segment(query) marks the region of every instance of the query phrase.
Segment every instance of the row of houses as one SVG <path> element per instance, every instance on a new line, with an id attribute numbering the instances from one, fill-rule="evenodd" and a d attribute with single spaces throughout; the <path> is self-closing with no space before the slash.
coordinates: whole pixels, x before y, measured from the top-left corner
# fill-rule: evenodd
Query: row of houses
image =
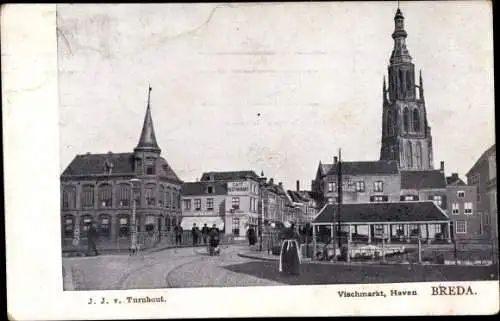
<path id="1" fill-rule="evenodd" d="M 89 223 L 96 225 L 102 241 L 111 248 L 127 246 L 130 242 L 132 225 L 154 244 L 171 235 L 174 225 L 189 229 L 195 224 L 199 226 L 216 224 L 225 234 L 244 239 L 247 228 L 260 226 L 264 222 L 294 221 L 300 226 L 310 222 L 316 226 L 328 228 L 333 236 L 335 223 L 350 237 L 359 237 L 369 242 L 374 238 L 380 237 L 408 239 L 416 235 L 432 241 L 438 238 L 445 240 L 478 238 L 497 239 L 496 174 L 496 149 L 494 145 L 483 153 L 467 174 L 467 184 L 456 173 L 446 176 L 443 161 L 438 169 L 434 169 L 432 135 L 427 116 L 422 73 L 417 86 L 414 65 L 405 42 L 404 17 L 398 7 L 394 20 L 394 46 L 388 66 L 388 89 L 384 78 L 382 89 L 382 125 L 380 159 L 375 161 L 343 161 L 333 157 L 333 162 L 319 163 L 310 190 L 301 189 L 298 181 L 295 189 L 287 190 L 281 183 L 248 170 L 203 173 L 197 182 L 183 182 L 162 156 L 155 135 L 148 96 L 147 109 L 138 143 L 131 153 L 78 154 L 61 175 L 61 218 L 63 247 L 78 244 L 79 240 L 86 237 Z M 339 183 L 341 186 L 341 202 L 338 202 Z"/>
<path id="2" fill-rule="evenodd" d="M 215 223 L 225 234 L 238 238 L 244 238 L 248 229 L 265 222 L 273 222 L 294 221 L 300 225 L 311 221 L 316 213 L 317 206 L 309 191 L 301 191 L 297 181 L 297 190 L 286 190 L 281 182 L 275 183 L 273 178 L 267 179 L 262 172 L 260 176 L 251 170 L 203 173 L 200 180 L 195 182 L 185 182 L 180 179 L 161 153 L 156 139 L 149 102 L 137 146 L 129 153 L 82 154 L 75 157 L 61 175 L 61 225 L 63 249 L 72 248 L 87 238 L 89 226 L 93 223 L 99 234 L 100 246 L 106 248 L 126 248 L 130 242 L 133 224 L 153 244 L 171 237 L 174 227 L 178 225 L 185 230 L 192 228 L 195 223 L 200 228 L 206 224 L 211 227 Z"/>

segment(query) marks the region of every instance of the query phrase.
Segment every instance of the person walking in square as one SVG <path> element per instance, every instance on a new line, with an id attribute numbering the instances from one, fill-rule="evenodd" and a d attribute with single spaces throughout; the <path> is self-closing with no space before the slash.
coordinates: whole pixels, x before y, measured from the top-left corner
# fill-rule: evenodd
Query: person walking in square
<path id="1" fill-rule="evenodd" d="M 300 267 L 301 261 L 299 247 L 299 242 L 300 236 L 296 230 L 293 223 L 286 222 L 285 227 L 280 237 L 283 241 L 281 248 L 279 264 L 279 272 L 290 275 L 300 275 Z"/>
<path id="2" fill-rule="evenodd" d="M 205 222 L 204 226 L 203 226 L 201 231 L 204 245 L 207 245 L 207 241 L 209 230 L 209 229 L 206 223 Z"/>
<path id="3" fill-rule="evenodd" d="M 177 245 L 182 245 L 182 236 L 183 230 L 182 228 L 179 224 L 174 227 L 175 239 L 176 246 Z"/>
<path id="4" fill-rule="evenodd" d="M 92 255 L 96 256 L 98 255 L 98 251 L 96 245 L 96 239 L 98 238 L 98 234 L 96 229 L 94 225 L 91 222 L 88 227 L 88 245 L 87 252 L 89 256 L 92 251 Z"/>
<path id="5" fill-rule="evenodd" d="M 192 231 L 191 232 L 192 236 L 193 246 L 196 246 L 198 243 L 198 234 L 199 230 L 195 223 L 193 223 Z"/>

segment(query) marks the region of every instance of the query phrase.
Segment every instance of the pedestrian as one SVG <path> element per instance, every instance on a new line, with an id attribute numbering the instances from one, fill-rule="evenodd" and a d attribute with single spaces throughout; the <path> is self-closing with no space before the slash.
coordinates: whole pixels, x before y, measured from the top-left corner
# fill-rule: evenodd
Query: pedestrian
<path id="1" fill-rule="evenodd" d="M 96 240 L 98 236 L 97 234 L 97 230 L 96 229 L 92 223 L 89 223 L 88 228 L 88 245 L 87 254 L 90 255 L 91 251 L 95 257 L 96 256 L 98 255 L 98 251 L 96 245 Z"/>
<path id="2" fill-rule="evenodd" d="M 249 243 L 250 247 L 251 246 L 255 244 L 255 232 L 253 228 L 252 227 L 249 227 L 248 231 L 247 229 L 247 236 Z"/>
<path id="3" fill-rule="evenodd" d="M 209 231 L 209 229 L 206 223 L 205 223 L 201 231 L 202 233 L 203 241 L 204 245 L 207 245 L 207 239 Z"/>
<path id="4" fill-rule="evenodd" d="M 219 247 L 220 236 L 220 232 L 218 228 L 217 229 L 216 224 L 213 224 L 212 228 L 209 231 L 209 235 L 208 233 L 209 239 L 209 243 L 210 249 L 209 253 L 212 254 L 217 251 L 218 245 Z"/>
<path id="5" fill-rule="evenodd" d="M 191 232 L 192 236 L 193 246 L 196 246 L 198 242 L 198 230 L 199 230 L 197 226 L 196 227 L 196 223 L 193 223 L 192 231 Z"/>
<path id="6" fill-rule="evenodd" d="M 295 228 L 295 226 L 292 222 L 291 224 L 287 222 L 283 231 L 280 237 L 283 241 L 281 248 L 279 266 L 279 272 L 286 274 L 295 275 L 300 275 L 300 266 L 301 260 L 299 250 L 299 241 L 300 237 Z"/>
<path id="7" fill-rule="evenodd" d="M 182 238 L 183 230 L 179 223 L 174 227 L 175 239 L 176 245 L 182 245 Z"/>

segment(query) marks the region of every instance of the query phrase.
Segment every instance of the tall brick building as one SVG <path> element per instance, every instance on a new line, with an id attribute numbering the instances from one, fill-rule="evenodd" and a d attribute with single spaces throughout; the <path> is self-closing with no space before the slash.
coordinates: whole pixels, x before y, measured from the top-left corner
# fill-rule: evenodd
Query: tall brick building
<path id="1" fill-rule="evenodd" d="M 164 237 L 171 227 L 181 221 L 180 195 L 182 182 L 161 154 L 156 138 L 148 99 L 148 103 L 139 142 L 132 152 L 122 153 L 90 154 L 77 155 L 60 176 L 61 188 L 61 211 L 63 250 L 68 250 L 76 246 L 84 244 L 87 238 L 88 223 L 93 223 L 97 228 L 99 237 L 98 246 L 102 249 L 129 249 L 132 223 L 132 200 L 136 201 L 136 219 L 140 240 L 145 246 L 152 246 Z M 133 183 L 130 179 L 137 179 Z"/>

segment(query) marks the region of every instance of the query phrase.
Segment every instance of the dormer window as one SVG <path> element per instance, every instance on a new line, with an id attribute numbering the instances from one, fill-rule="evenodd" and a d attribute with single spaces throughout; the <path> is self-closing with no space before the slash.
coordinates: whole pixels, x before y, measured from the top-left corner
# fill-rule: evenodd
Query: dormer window
<path id="1" fill-rule="evenodd" d="M 155 169 L 154 165 L 148 165 L 146 168 L 146 174 L 149 175 L 154 175 L 155 173 Z"/>
<path id="2" fill-rule="evenodd" d="M 105 174 L 110 175 L 112 172 L 113 166 L 114 166 L 112 162 L 107 160 L 106 159 L 105 166 Z"/>
<path id="3" fill-rule="evenodd" d="M 208 186 L 207 189 L 207 193 L 209 194 L 213 194 L 213 187 L 212 186 Z"/>

